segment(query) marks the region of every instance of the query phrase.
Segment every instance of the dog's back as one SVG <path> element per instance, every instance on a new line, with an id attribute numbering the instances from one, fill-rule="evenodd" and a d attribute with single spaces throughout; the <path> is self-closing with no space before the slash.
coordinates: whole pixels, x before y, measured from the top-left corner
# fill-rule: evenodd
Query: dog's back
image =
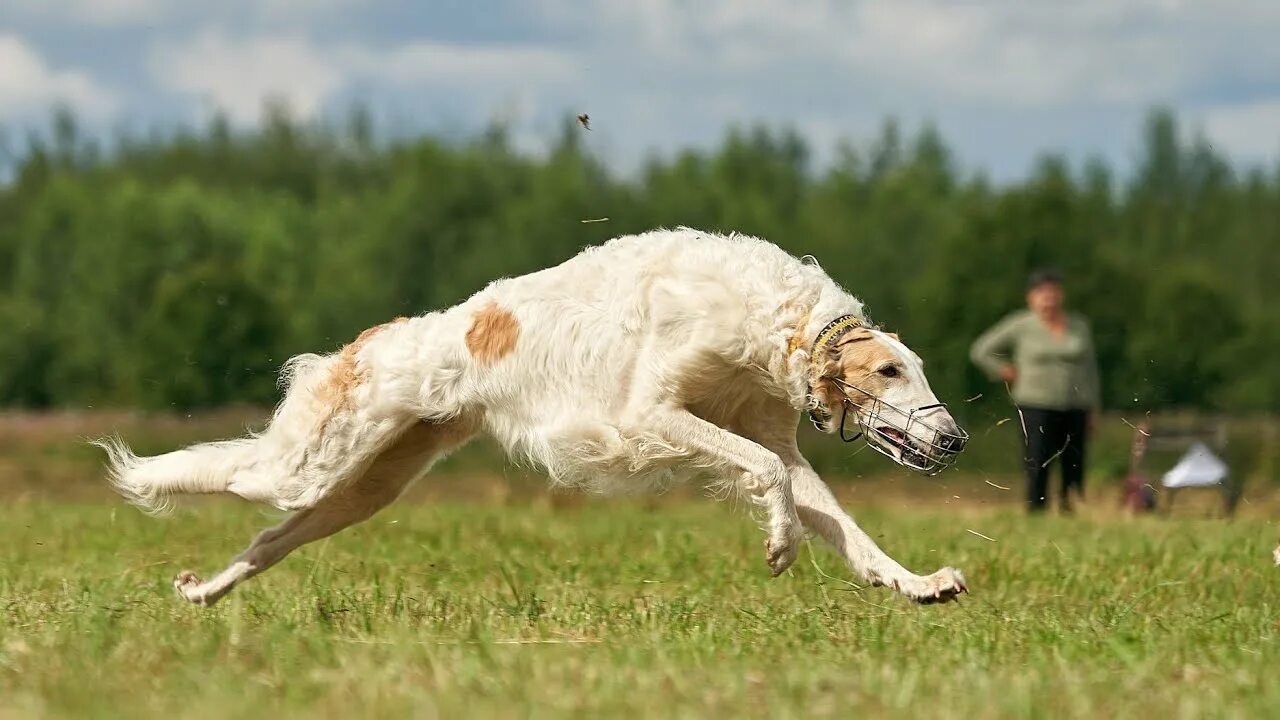
<path id="1" fill-rule="evenodd" d="M 635 398 L 633 377 L 638 370 L 662 375 L 667 386 L 695 382 L 688 392 L 723 390 L 730 374 L 779 362 L 787 339 L 780 336 L 799 321 L 803 306 L 811 306 L 819 292 L 836 286 L 815 266 L 804 263 L 769 243 L 749 237 L 728 237 L 680 229 L 622 237 L 585 251 L 558 266 L 524 276 L 497 281 L 446 314 L 458 317 L 451 325 L 459 371 L 466 375 L 469 395 L 461 404 L 484 409 L 485 425 L 513 454 L 531 459 L 562 482 L 603 486 L 622 476 L 637 484 L 633 439 L 619 433 L 632 406 L 646 406 L 653 398 Z M 517 336 L 503 357 L 491 363 L 467 350 L 464 327 L 484 313 L 508 313 Z M 705 353 L 705 361 L 691 362 L 686 353 Z M 686 377 L 691 363 L 701 369 L 696 378 Z"/>

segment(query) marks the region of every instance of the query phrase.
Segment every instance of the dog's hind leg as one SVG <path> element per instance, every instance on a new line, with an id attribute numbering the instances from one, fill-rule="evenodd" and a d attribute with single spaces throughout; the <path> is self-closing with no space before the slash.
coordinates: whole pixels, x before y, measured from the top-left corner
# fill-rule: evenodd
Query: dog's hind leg
<path id="1" fill-rule="evenodd" d="M 264 571 L 304 544 L 326 537 L 370 517 L 397 498 L 408 485 L 427 471 L 433 462 L 462 444 L 474 434 L 474 425 L 460 419 L 443 424 L 420 422 L 410 428 L 392 445 L 378 456 L 361 476 L 345 485 L 335 494 L 321 498 L 315 505 L 297 511 L 278 526 L 262 531 L 242 553 L 224 570 L 204 583 L 192 572 L 184 571 L 175 578 L 174 584 L 179 594 L 193 603 L 208 605 L 218 601 L 239 583 Z"/>
<path id="2" fill-rule="evenodd" d="M 414 393 L 421 379 L 407 368 L 396 365 L 404 358 L 380 359 L 380 352 L 397 343 L 390 330 L 411 322 L 428 322 L 421 318 L 414 321 L 397 321 L 369 329 L 333 356 L 299 355 L 286 363 L 280 379 L 285 393 L 266 430 L 246 438 L 201 444 L 153 457 L 139 457 L 115 437 L 94 442 L 108 453 L 108 477 L 115 488 L 130 501 L 150 512 L 167 510 L 179 495 L 229 492 L 254 502 L 270 503 L 281 509 L 298 510 L 311 507 L 331 493 L 337 493 L 420 416 Z M 450 413 L 431 408 L 444 416 Z"/>

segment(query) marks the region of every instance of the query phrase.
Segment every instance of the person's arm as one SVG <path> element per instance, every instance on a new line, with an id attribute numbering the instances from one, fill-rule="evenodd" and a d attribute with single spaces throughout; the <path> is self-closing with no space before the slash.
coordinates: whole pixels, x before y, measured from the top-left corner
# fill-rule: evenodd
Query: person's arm
<path id="1" fill-rule="evenodd" d="M 1019 316 L 1015 314 L 1007 317 L 989 329 L 976 339 L 970 350 L 970 359 L 992 379 L 1002 379 L 1010 382 L 1016 378 L 1016 370 L 1012 363 L 1011 352 L 1016 339 Z"/>
<path id="2" fill-rule="evenodd" d="M 1086 343 L 1085 371 L 1082 390 L 1089 403 L 1088 408 L 1088 428 L 1091 434 L 1095 428 L 1101 409 L 1101 392 L 1096 349 L 1094 344 L 1090 326 L 1086 323 L 1084 327 L 1084 335 Z"/>

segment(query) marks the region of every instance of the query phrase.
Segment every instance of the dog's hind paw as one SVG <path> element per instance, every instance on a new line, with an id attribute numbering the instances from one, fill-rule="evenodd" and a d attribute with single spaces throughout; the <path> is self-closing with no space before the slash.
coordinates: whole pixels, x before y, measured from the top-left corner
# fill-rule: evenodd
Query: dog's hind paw
<path id="1" fill-rule="evenodd" d="M 181 597 L 193 603 L 200 604 L 204 604 L 205 600 L 203 594 L 199 592 L 199 588 L 202 583 L 201 579 L 193 572 L 185 569 L 176 575 L 173 581 L 174 588 Z"/>

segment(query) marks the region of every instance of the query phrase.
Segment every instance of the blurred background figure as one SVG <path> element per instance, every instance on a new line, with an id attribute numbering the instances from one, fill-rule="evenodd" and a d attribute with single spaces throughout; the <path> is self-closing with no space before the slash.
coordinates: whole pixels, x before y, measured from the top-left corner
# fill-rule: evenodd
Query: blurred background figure
<path id="1" fill-rule="evenodd" d="M 1139 514 L 1149 512 L 1155 509 L 1156 503 L 1155 492 L 1143 467 L 1143 462 L 1148 446 L 1147 439 L 1150 435 L 1150 423 L 1144 421 L 1134 428 L 1130 451 L 1130 464 L 1124 487 L 1123 506 L 1129 514 Z"/>
<path id="2" fill-rule="evenodd" d="M 1081 315 L 1067 312 L 1062 278 L 1056 270 L 1042 269 L 1029 275 L 1026 295 L 1027 309 L 1012 313 L 980 336 L 971 347 L 971 359 L 991 377 L 1006 382 L 1018 410 L 1024 433 L 1024 453 L 1028 508 L 1034 512 L 1046 509 L 1049 471 L 1055 462 L 1061 465 L 1062 481 L 1059 509 L 1068 513 L 1072 508 L 1072 495 L 1083 496 L 1083 472 L 1087 436 L 1096 417 L 1100 397 L 1096 356 L 1089 325 Z"/>

